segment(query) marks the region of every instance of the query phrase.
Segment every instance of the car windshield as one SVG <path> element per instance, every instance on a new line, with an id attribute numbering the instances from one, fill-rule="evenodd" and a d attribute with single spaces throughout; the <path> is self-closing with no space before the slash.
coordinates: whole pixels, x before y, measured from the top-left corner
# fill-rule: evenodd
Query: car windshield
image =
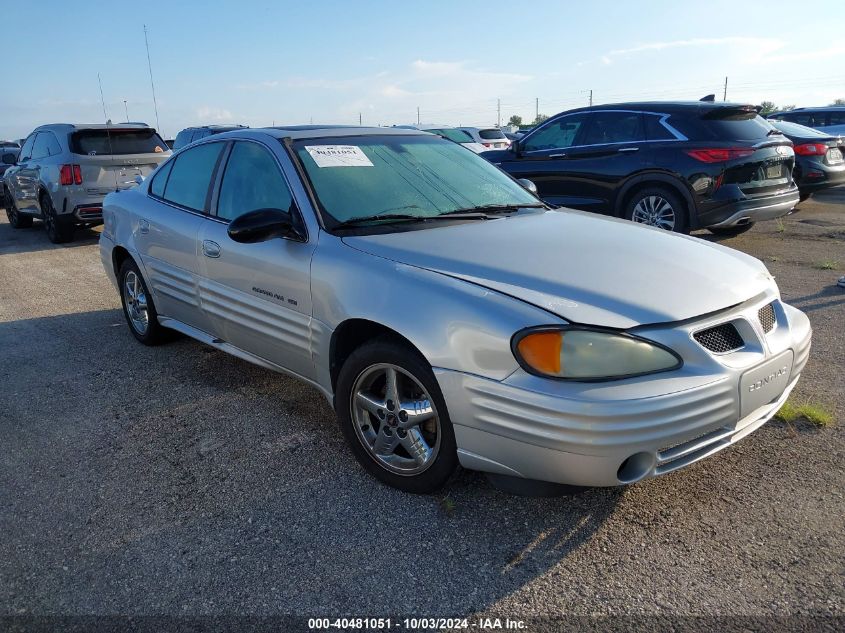
<path id="1" fill-rule="evenodd" d="M 442 136 L 447 139 L 459 143 L 469 143 L 474 142 L 471 136 L 465 131 L 454 128 L 439 128 L 437 129 L 429 129 L 425 131 Z"/>
<path id="2" fill-rule="evenodd" d="M 481 139 L 488 140 L 498 140 L 507 139 L 503 132 L 499 129 L 493 129 L 483 129 L 479 130 L 479 135 Z"/>
<path id="3" fill-rule="evenodd" d="M 801 137 L 821 137 L 826 138 L 830 136 L 813 128 L 802 125 L 785 121 L 774 120 L 770 122 L 773 126 L 782 132 L 787 135 Z"/>
<path id="4" fill-rule="evenodd" d="M 398 215 L 427 218 L 478 207 L 503 206 L 515 207 L 537 205 L 539 200 L 489 162 L 453 143 L 434 136 L 373 135 L 361 137 L 320 138 L 297 141 L 293 147 L 304 168 L 324 214 L 337 223 L 378 215 Z"/>
<path id="5" fill-rule="evenodd" d="M 168 150 L 168 147 L 154 129 L 113 129 L 99 128 L 78 131 L 71 134 L 71 151 L 76 154 L 87 155 L 119 155 L 160 153 Z"/>

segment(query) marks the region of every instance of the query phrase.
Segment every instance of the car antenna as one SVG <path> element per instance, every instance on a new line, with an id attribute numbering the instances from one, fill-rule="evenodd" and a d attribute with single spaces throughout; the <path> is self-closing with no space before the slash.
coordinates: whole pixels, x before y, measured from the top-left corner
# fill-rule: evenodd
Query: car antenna
<path id="1" fill-rule="evenodd" d="M 119 191 L 117 171 L 114 167 L 114 156 L 110 132 L 111 120 L 108 118 L 100 74 L 98 72 L 98 83 L 101 96 L 101 100 L 104 116 L 106 123 L 107 141 L 108 139 L 110 157 L 112 164 L 115 183 L 115 192 Z"/>

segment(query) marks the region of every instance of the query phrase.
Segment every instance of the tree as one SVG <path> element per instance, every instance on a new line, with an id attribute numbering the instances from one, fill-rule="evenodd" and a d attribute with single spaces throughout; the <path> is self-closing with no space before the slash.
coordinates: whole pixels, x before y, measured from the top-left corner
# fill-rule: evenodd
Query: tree
<path id="1" fill-rule="evenodd" d="M 778 110 L 778 109 L 775 103 L 770 101 L 763 101 L 760 105 L 760 113 L 763 117 L 769 114 Z"/>
<path id="2" fill-rule="evenodd" d="M 508 121 L 508 125 L 518 127 L 522 125 L 522 117 L 517 115 L 512 115 Z"/>
<path id="3" fill-rule="evenodd" d="M 841 98 L 837 98 L 829 105 L 836 106 L 840 106 L 845 105 L 845 99 Z"/>
<path id="4" fill-rule="evenodd" d="M 796 106 L 795 104 L 788 104 L 790 105 L 785 105 L 780 108 L 781 111 L 787 111 L 794 110 Z"/>
<path id="5" fill-rule="evenodd" d="M 540 124 L 549 118 L 547 115 L 543 114 L 538 114 L 533 122 L 535 126 Z"/>

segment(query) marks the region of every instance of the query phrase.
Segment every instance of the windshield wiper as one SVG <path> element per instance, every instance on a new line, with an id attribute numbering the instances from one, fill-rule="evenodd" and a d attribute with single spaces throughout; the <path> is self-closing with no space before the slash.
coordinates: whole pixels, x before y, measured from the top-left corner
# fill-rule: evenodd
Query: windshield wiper
<path id="1" fill-rule="evenodd" d="M 471 207 L 463 208 L 441 214 L 439 216 L 454 216 L 460 214 L 475 212 L 515 212 L 522 208 L 546 208 L 546 205 L 542 203 L 529 203 L 527 204 L 493 204 L 479 205 Z"/>
<path id="2" fill-rule="evenodd" d="M 484 213 L 454 212 L 434 216 L 421 216 L 406 214 L 388 214 L 365 216 L 350 219 L 339 223 L 334 228 L 341 228 L 357 226 L 383 220 L 388 224 L 395 222 L 425 222 L 435 220 L 477 219 L 481 220 L 488 219 L 488 215 Z"/>

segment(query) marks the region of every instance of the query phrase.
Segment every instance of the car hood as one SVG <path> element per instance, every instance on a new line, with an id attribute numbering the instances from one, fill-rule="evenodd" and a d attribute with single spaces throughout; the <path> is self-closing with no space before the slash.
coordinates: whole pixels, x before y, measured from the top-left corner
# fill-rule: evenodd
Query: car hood
<path id="1" fill-rule="evenodd" d="M 702 240 L 628 222 L 567 209 L 541 212 L 525 212 L 509 217 L 436 226 L 429 229 L 377 235 L 343 237 L 344 243 L 363 252 L 458 278 L 529 302 L 574 323 L 624 329 L 640 325 L 684 320 L 736 305 L 773 287 L 773 279 L 762 262 L 741 252 Z"/>

